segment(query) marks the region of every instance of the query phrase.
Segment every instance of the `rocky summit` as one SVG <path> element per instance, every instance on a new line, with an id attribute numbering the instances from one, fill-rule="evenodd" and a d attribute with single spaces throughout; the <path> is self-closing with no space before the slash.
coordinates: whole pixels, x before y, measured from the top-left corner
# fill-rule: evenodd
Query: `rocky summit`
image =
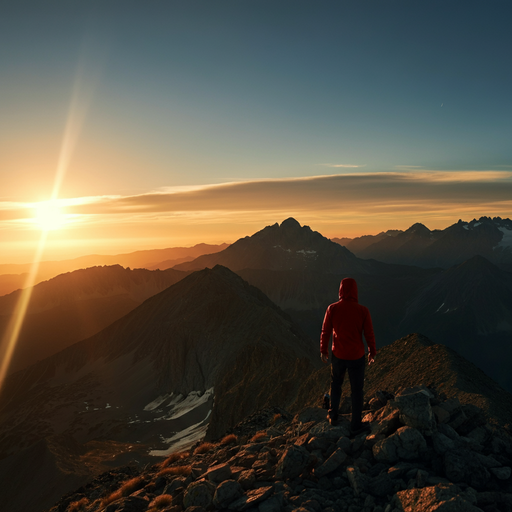
<path id="1" fill-rule="evenodd" d="M 471 404 L 464 405 L 456 398 L 449 398 L 434 388 L 418 385 L 398 391 L 381 390 L 370 397 L 364 419 L 368 426 L 365 432 L 351 436 L 349 418 L 345 414 L 334 427 L 326 421 L 326 410 L 317 407 L 305 408 L 294 416 L 279 408 L 266 409 L 254 414 L 211 443 L 199 442 L 190 451 L 174 453 L 165 460 L 140 472 L 129 466 L 111 471 L 61 499 L 49 512 L 201 512 L 209 510 L 241 512 L 342 512 L 512 511 L 512 437 L 509 429 L 489 423 L 483 410 Z"/>

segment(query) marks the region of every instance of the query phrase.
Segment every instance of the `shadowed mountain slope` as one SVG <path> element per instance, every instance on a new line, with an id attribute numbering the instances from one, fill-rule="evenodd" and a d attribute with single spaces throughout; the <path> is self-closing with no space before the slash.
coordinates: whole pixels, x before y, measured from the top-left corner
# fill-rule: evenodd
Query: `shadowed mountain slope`
<path id="1" fill-rule="evenodd" d="M 143 269 L 130 270 L 117 265 L 84 269 L 61 275 L 33 287 L 32 295 L 10 368 L 11 373 L 27 367 L 35 362 L 53 354 L 76 342 L 91 336 L 131 311 L 145 300 L 182 279 L 187 273 L 170 269 L 165 271 L 151 271 Z M 19 290 L 0 298 L 0 340 L 1 340 L 22 292 Z"/>
<path id="2" fill-rule="evenodd" d="M 151 449 L 167 449 L 176 433 L 191 429 L 213 438 L 220 436 L 231 426 L 258 409 L 273 404 L 284 407 L 295 400 L 300 382 L 315 369 L 311 360 L 317 360 L 317 351 L 308 339 L 297 330 L 289 318 L 261 292 L 224 267 L 219 266 L 192 274 L 150 299 L 96 335 L 10 376 L 0 398 L 0 455 L 4 458 L 45 439 L 54 439 L 57 434 L 72 440 L 84 449 L 94 440 L 102 441 L 109 449 L 102 449 L 109 460 L 130 461 L 129 454 L 111 453 L 116 443 L 130 444 L 131 457 L 138 460 Z"/>
<path id="3" fill-rule="evenodd" d="M 501 270 L 481 256 L 476 256 L 462 264 L 451 268 L 438 275 L 414 297 L 399 328 L 402 334 L 410 332 L 412 328 L 423 333 L 437 343 L 442 343 L 454 349 L 476 364 L 507 389 L 512 390 L 512 376 L 510 372 L 510 361 L 512 361 L 512 274 Z"/>
<path id="4" fill-rule="evenodd" d="M 419 334 L 410 334 L 379 350 L 374 364 L 366 367 L 365 382 L 365 398 L 370 399 L 379 389 L 393 393 L 403 388 L 412 387 L 420 383 L 434 388 L 450 397 L 457 396 L 463 404 L 473 404 L 484 410 L 489 416 L 502 425 L 508 424 L 512 425 L 512 396 L 472 363 L 450 348 L 440 344 L 434 344 L 426 337 Z M 330 380 L 329 367 L 326 366 L 312 374 L 304 383 L 299 393 L 299 397 L 292 410 L 299 410 L 306 405 L 318 405 L 324 393 L 329 390 Z M 350 387 L 347 378 L 343 388 L 343 396 L 350 397 Z"/>
<path id="5" fill-rule="evenodd" d="M 319 233 L 311 230 L 308 226 L 301 226 L 294 218 L 290 218 L 281 223 L 268 226 L 251 236 L 240 239 L 224 250 L 215 254 L 202 256 L 190 262 L 181 264 L 173 267 L 180 270 L 195 270 L 220 264 L 236 271 L 247 268 L 252 268 L 274 270 L 308 270 L 326 272 L 353 272 L 366 273 L 372 269 L 372 264 L 359 259 L 346 249 L 324 237 Z"/>

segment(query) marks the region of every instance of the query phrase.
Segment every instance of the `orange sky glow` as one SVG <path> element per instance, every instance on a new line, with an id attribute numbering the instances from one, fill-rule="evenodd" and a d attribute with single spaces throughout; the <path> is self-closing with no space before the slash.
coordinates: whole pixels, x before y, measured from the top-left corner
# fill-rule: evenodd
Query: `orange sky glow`
<path id="1" fill-rule="evenodd" d="M 416 222 L 421 222 L 431 229 L 444 228 L 461 218 L 467 221 L 482 215 L 512 217 L 512 171 L 423 171 L 417 172 L 358 173 L 295 178 L 243 181 L 203 186 L 167 188 L 142 194 L 81 197 L 55 200 L 53 209 L 43 208 L 43 221 L 38 203 L 0 202 L 1 263 L 30 262 L 39 241 L 41 229 L 49 228 L 43 259 L 60 260 L 88 254 L 114 254 L 138 250 L 211 243 L 232 242 L 291 216 L 327 237 L 353 237 L 393 229 L 405 229 Z"/>

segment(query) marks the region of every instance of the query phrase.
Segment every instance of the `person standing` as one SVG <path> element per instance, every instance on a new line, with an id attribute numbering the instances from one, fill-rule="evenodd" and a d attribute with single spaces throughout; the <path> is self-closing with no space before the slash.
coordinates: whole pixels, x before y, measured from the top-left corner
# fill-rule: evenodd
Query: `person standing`
<path id="1" fill-rule="evenodd" d="M 369 309 L 358 303 L 358 291 L 356 281 L 352 278 L 343 278 L 340 284 L 339 293 L 339 301 L 329 305 L 326 311 L 321 331 L 320 348 L 322 362 L 327 363 L 329 355 L 328 346 L 332 334 L 331 389 L 331 402 L 327 420 L 334 426 L 338 419 L 338 412 L 341 396 L 341 390 L 345 375 L 348 370 L 351 389 L 352 407 L 351 430 L 353 436 L 366 428 L 361 421 L 364 397 L 363 390 L 365 366 L 365 348 L 363 340 L 363 333 L 368 347 L 368 364 L 372 364 L 375 360 L 376 352 L 375 338 Z"/>

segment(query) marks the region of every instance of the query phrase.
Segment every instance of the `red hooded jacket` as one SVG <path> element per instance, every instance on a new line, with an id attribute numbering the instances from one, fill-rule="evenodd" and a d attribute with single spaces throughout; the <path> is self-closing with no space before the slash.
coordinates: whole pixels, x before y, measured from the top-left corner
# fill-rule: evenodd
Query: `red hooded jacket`
<path id="1" fill-rule="evenodd" d="M 369 309 L 358 303 L 358 293 L 356 280 L 349 278 L 344 278 L 341 282 L 339 292 L 340 301 L 330 305 L 327 309 L 324 319 L 321 334 L 320 350 L 322 354 L 328 354 L 328 344 L 332 333 L 333 334 L 332 351 L 337 358 L 351 360 L 359 359 L 365 355 L 365 349 L 362 336 L 364 334 L 369 350 L 370 356 L 374 358 L 376 351 L 375 338 Z"/>

